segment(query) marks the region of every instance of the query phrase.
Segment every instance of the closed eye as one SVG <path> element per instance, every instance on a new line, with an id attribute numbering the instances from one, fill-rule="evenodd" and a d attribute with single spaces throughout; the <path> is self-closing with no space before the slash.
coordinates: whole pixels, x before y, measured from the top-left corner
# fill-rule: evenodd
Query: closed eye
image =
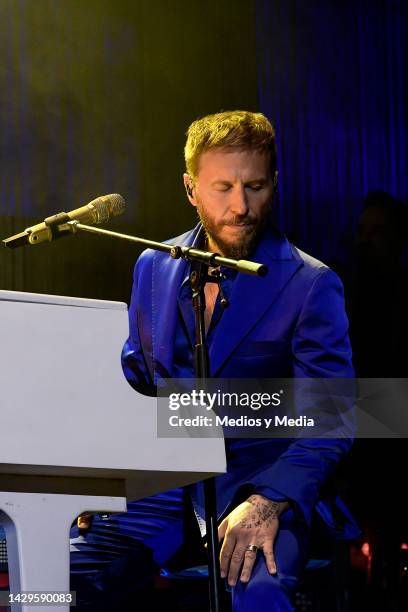
<path id="1" fill-rule="evenodd" d="M 261 190 L 264 186 L 264 184 L 251 184 L 246 186 L 253 191 L 257 191 Z"/>
<path id="2" fill-rule="evenodd" d="M 220 192 L 228 191 L 230 188 L 231 190 L 231 185 L 225 184 L 223 183 L 219 183 L 214 186 L 217 191 L 222 191 Z"/>

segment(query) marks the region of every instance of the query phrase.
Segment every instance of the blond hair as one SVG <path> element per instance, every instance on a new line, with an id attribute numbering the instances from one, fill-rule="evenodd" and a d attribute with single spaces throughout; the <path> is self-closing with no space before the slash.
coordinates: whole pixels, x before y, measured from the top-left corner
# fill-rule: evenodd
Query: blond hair
<path id="1" fill-rule="evenodd" d="M 275 130 L 267 118 L 261 113 L 239 111 L 227 111 L 208 115 L 194 121 L 187 130 L 187 139 L 184 152 L 187 173 L 195 180 L 197 176 L 200 156 L 203 152 L 213 148 L 250 149 L 270 151 L 271 174 L 276 170 L 276 151 Z"/>

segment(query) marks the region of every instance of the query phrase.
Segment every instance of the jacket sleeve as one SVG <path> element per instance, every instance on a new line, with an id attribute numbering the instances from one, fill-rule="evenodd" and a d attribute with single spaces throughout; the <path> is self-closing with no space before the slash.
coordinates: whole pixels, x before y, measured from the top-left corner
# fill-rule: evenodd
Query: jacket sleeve
<path id="1" fill-rule="evenodd" d="M 146 255 L 149 251 L 144 251 L 135 264 L 131 300 L 129 310 L 129 336 L 124 345 L 122 351 L 121 359 L 123 372 L 130 385 L 137 391 L 146 395 L 156 396 L 156 391 L 147 363 L 146 355 L 143 350 L 140 337 L 139 322 L 140 297 L 140 280 L 143 270 L 149 264 L 146 260 Z"/>
<path id="2" fill-rule="evenodd" d="M 294 378 L 354 378 L 351 348 L 348 335 L 348 322 L 345 310 L 342 284 L 338 276 L 328 268 L 324 268 L 315 279 L 306 297 L 293 334 L 292 347 L 294 362 Z M 273 499 L 273 493 L 277 492 L 285 499 L 292 500 L 307 522 L 311 519 L 312 510 L 318 498 L 320 487 L 332 473 L 343 455 L 347 453 L 352 444 L 352 426 L 347 436 L 339 428 L 339 436 L 306 438 L 302 437 L 296 438 L 274 464 L 264 470 L 251 480 L 254 485 L 262 489 L 264 495 Z M 271 495 L 267 495 L 270 486 Z"/>

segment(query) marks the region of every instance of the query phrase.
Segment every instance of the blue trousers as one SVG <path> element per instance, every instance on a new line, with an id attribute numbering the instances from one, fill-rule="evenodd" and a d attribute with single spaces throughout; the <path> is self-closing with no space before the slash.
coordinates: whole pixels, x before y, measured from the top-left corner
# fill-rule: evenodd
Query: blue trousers
<path id="1" fill-rule="evenodd" d="M 164 567 L 183 542 L 183 489 L 177 489 L 130 503 L 126 514 L 110 516 L 108 520 L 96 516 L 89 531 L 81 536 L 75 526 L 71 531 L 71 589 L 77 591 L 77 610 L 114 612 L 127 609 L 120 601 L 138 600 L 140 592 L 149 585 L 158 569 Z M 277 574 L 273 576 L 267 570 L 263 555 L 259 551 L 250 581 L 245 585 L 239 582 L 232 590 L 233 612 L 288 612 L 294 610 L 291 601 L 298 577 L 306 558 L 308 533 L 305 525 L 295 517 L 294 512 L 290 509 L 281 515 L 279 531 L 274 545 Z"/>

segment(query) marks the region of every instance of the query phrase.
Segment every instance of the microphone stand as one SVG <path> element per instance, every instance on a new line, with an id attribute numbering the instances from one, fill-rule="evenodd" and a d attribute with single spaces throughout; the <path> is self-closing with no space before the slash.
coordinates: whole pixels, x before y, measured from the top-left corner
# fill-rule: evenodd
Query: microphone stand
<path id="1" fill-rule="evenodd" d="M 238 260 L 222 257 L 215 253 L 203 251 L 189 247 L 183 247 L 156 242 L 81 224 L 77 221 L 71 221 L 66 224 L 72 227 L 71 232 L 83 231 L 127 240 L 138 243 L 153 249 L 166 252 L 174 259 L 182 258 L 198 264 L 196 268 L 190 272 L 190 284 L 192 291 L 192 302 L 195 318 L 195 331 L 196 339 L 194 359 L 197 380 L 204 383 L 210 374 L 210 368 L 208 350 L 206 340 L 204 316 L 205 306 L 205 296 L 204 289 L 208 279 L 208 268 L 220 266 L 229 267 L 240 272 L 264 276 L 268 273 L 265 265 L 245 260 Z M 220 565 L 218 551 L 218 537 L 215 477 L 203 480 L 204 490 L 208 558 L 210 597 L 210 606 L 211 612 L 221 612 L 220 594 L 222 586 L 220 574 Z"/>
<path id="2" fill-rule="evenodd" d="M 237 270 L 239 272 L 262 277 L 266 276 L 268 272 L 267 266 L 247 260 L 239 260 L 223 257 L 216 253 L 204 251 L 190 247 L 173 245 L 142 238 L 112 231 L 93 226 L 81 224 L 78 220 L 72 220 L 60 227 L 62 230 L 66 228 L 72 233 L 77 233 L 77 231 L 82 231 L 112 238 L 117 238 L 139 244 L 152 249 L 168 253 L 173 259 L 177 259 L 181 258 L 190 261 L 196 261 L 212 267 L 222 266 Z"/>
<path id="3" fill-rule="evenodd" d="M 221 612 L 221 604 L 220 600 L 222 587 L 220 573 L 220 565 L 218 551 L 218 539 L 217 516 L 216 493 L 215 478 L 211 477 L 203 481 L 206 525 L 210 593 L 210 612 Z M 195 318 L 195 333 L 196 337 L 195 352 L 195 371 L 197 380 L 204 384 L 210 373 L 209 355 L 206 340 L 204 314 L 206 306 L 204 289 L 208 278 L 208 264 L 199 262 L 195 270 L 191 270 L 189 279 L 192 290 L 192 302 Z"/>
<path id="4" fill-rule="evenodd" d="M 52 224 L 52 234 L 54 238 L 81 231 L 132 242 L 155 250 L 166 252 L 174 259 L 180 258 L 192 262 L 196 262 L 197 266 L 190 274 L 190 283 L 192 290 L 192 301 L 195 317 L 196 342 L 195 347 L 195 372 L 198 380 L 204 382 L 210 375 L 209 359 L 206 341 L 204 317 L 205 305 L 205 283 L 209 280 L 208 271 L 209 266 L 214 267 L 222 266 L 234 269 L 240 272 L 264 277 L 268 271 L 265 265 L 245 260 L 237 260 L 223 257 L 218 254 L 197 249 L 190 247 L 167 244 L 107 230 L 97 227 L 83 224 L 76 220 L 70 221 L 65 217 L 56 219 Z M 204 480 L 205 506 L 207 541 L 209 560 L 209 579 L 211 612 L 221 612 L 220 602 L 221 584 L 218 550 L 218 536 L 215 477 Z"/>

